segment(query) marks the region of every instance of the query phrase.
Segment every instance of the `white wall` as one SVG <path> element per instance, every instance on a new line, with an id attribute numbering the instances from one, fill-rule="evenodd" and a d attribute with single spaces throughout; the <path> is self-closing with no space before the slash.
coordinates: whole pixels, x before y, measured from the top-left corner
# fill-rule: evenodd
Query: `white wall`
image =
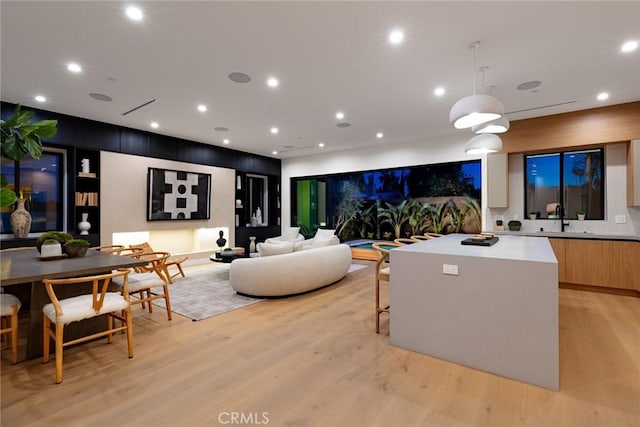
<path id="1" fill-rule="evenodd" d="M 100 227 L 101 231 L 101 244 L 111 244 L 113 233 L 136 232 L 148 232 L 157 234 L 156 240 L 164 245 L 153 249 L 167 251 L 173 254 L 190 252 L 207 249 L 198 247 L 202 242 L 202 229 L 214 229 L 218 227 L 227 227 L 229 231 L 225 236 L 229 246 L 234 246 L 235 204 L 235 171 L 230 169 L 101 151 L 100 197 L 101 215 Z M 146 221 L 147 187 L 147 173 L 148 167 L 160 168 L 211 174 L 211 214 L 209 220 L 169 221 L 154 221 L 150 222 Z M 208 233 L 203 239 L 208 242 L 213 238 Z M 214 240 L 218 237 L 213 232 Z M 218 248 L 212 246 L 211 250 Z"/>
<path id="2" fill-rule="evenodd" d="M 378 147 L 343 151 L 283 160 L 282 165 L 282 216 L 284 225 L 290 225 L 290 178 L 298 177 L 377 169 L 478 159 L 482 160 L 482 181 L 483 229 L 492 230 L 496 219 L 503 218 L 507 221 L 514 218 L 522 220 L 522 231 L 535 231 L 542 227 L 547 231 L 560 231 L 559 221 L 540 220 L 534 221 L 523 219 L 524 205 L 523 159 L 522 154 L 509 155 L 509 209 L 485 209 L 487 194 L 485 186 L 486 180 L 486 156 L 468 156 L 464 154 L 464 147 L 470 136 L 466 131 L 461 133 L 434 141 L 397 145 L 385 144 Z M 605 173 L 606 187 L 606 221 L 572 221 L 567 231 L 640 235 L 640 208 L 626 206 L 626 144 L 608 144 L 605 151 L 606 169 Z M 616 215 L 626 215 L 627 224 L 616 224 L 614 220 Z"/>
<path id="3" fill-rule="evenodd" d="M 609 234 L 640 235 L 640 208 L 626 206 L 626 144 L 608 144 L 605 149 L 605 183 L 606 187 L 605 194 L 606 207 L 605 220 L 593 221 L 585 221 L 569 220 L 570 226 L 564 231 L 577 232 L 586 232 Z M 512 219 L 519 219 L 522 223 L 522 231 L 530 232 L 537 231 L 542 227 L 546 231 L 560 231 L 560 220 L 531 220 L 524 218 L 524 163 L 522 154 L 511 154 L 509 158 L 509 209 L 489 209 L 488 220 L 485 227 L 491 230 L 495 220 L 504 218 L 505 223 Z M 626 224 L 615 223 L 615 215 L 626 215 Z"/>
<path id="4" fill-rule="evenodd" d="M 486 179 L 486 156 L 469 156 L 464 153 L 464 147 L 472 135 L 468 132 L 460 131 L 454 135 L 445 137 L 438 140 L 404 144 L 381 144 L 377 147 L 368 147 L 363 149 L 347 150 L 319 155 L 309 156 L 282 160 L 282 211 L 283 225 L 288 226 L 291 220 L 290 191 L 290 178 L 318 175 L 340 173 L 354 171 L 373 170 L 397 167 L 451 162 L 478 159 L 482 159 L 482 200 L 485 201 L 487 196 L 484 186 Z"/>

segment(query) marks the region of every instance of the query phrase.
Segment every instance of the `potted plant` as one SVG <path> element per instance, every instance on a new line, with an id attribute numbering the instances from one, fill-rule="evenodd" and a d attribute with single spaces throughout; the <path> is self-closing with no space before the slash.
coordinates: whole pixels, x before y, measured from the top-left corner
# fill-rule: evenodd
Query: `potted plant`
<path id="1" fill-rule="evenodd" d="M 51 138 L 57 133 L 57 120 L 42 120 L 31 124 L 34 115 L 33 111 L 22 111 L 20 105 L 18 104 L 12 116 L 7 120 L 1 120 L 0 151 L 2 156 L 11 160 L 19 161 L 28 156 L 34 159 L 40 159 L 42 155 L 42 139 Z M 6 178 L 3 174 L 0 178 L 0 207 L 4 207 L 9 206 L 16 202 L 17 198 L 16 193 L 8 188 Z"/>
<path id="2" fill-rule="evenodd" d="M 508 226 L 510 231 L 520 231 L 521 226 L 521 222 L 517 220 L 512 220 L 508 222 Z"/>
<path id="3" fill-rule="evenodd" d="M 68 254 L 69 258 L 84 257 L 88 249 L 90 245 L 89 242 L 83 239 L 72 239 L 68 241 L 63 245 L 63 251 Z"/>
<path id="4" fill-rule="evenodd" d="M 586 216 L 586 211 L 581 209 L 576 212 L 578 220 L 584 220 Z"/>
<path id="5" fill-rule="evenodd" d="M 532 211 L 530 212 L 529 213 L 529 218 L 530 220 L 534 220 L 537 219 L 538 215 L 538 212 Z"/>
<path id="6" fill-rule="evenodd" d="M 41 250 L 42 245 L 48 240 L 53 240 L 58 242 L 62 246 L 69 241 L 73 239 L 73 236 L 69 233 L 57 231 L 51 231 L 43 233 L 41 236 L 39 236 L 37 240 L 36 247 L 39 252 L 43 252 Z"/>
<path id="7" fill-rule="evenodd" d="M 46 239 L 42 244 L 40 249 L 41 253 L 41 258 L 45 258 L 62 257 L 62 249 L 61 245 L 59 241 L 55 239 Z"/>

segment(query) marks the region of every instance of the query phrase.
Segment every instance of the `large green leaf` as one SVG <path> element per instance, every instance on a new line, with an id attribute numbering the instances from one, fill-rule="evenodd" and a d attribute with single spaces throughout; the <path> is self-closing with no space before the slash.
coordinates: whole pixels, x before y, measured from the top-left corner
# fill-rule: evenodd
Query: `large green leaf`
<path id="1" fill-rule="evenodd" d="M 0 188 L 0 207 L 4 207 L 12 205 L 17 199 L 16 193 L 6 187 L 5 188 L 4 186 Z"/>
<path id="2" fill-rule="evenodd" d="M 1 155 L 12 160 L 17 161 L 23 158 L 25 154 L 22 150 L 17 140 L 14 135 L 10 135 L 2 140 L 1 151 Z"/>
<path id="3" fill-rule="evenodd" d="M 42 138 L 52 138 L 57 132 L 57 120 L 42 120 L 35 123 L 30 123 L 34 116 L 33 111 L 21 111 L 20 105 L 17 105 L 13 115 L 10 119 L 2 122 L 1 154 L 5 157 L 17 161 L 19 161 L 27 155 L 35 159 L 41 158 L 42 154 Z"/>

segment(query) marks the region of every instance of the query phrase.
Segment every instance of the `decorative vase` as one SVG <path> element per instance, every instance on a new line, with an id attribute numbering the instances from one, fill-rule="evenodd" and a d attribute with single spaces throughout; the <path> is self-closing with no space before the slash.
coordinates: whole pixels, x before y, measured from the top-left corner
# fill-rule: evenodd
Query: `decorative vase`
<path id="1" fill-rule="evenodd" d="M 256 237 L 254 236 L 250 236 L 249 239 L 250 239 L 249 250 L 250 253 L 255 253 L 256 251 L 256 242 L 255 244 Z"/>
<path id="2" fill-rule="evenodd" d="M 88 221 L 88 213 L 82 213 L 81 216 L 81 221 L 80 221 L 77 226 L 80 231 L 80 235 L 89 235 L 88 231 L 91 227 L 91 225 Z"/>
<path id="3" fill-rule="evenodd" d="M 25 203 L 25 199 L 21 198 L 17 200 L 17 207 L 11 215 L 10 220 L 11 227 L 15 237 L 18 238 L 27 238 L 30 228 L 32 220 L 30 213 L 26 209 L 24 205 Z"/>

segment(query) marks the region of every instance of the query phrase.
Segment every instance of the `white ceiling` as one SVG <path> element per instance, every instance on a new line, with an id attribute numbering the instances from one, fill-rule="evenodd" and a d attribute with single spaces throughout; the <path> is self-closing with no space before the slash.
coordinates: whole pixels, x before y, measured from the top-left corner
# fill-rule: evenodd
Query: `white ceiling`
<path id="1" fill-rule="evenodd" d="M 156 120 L 161 126 L 154 132 L 221 146 L 224 137 L 232 140 L 228 148 L 285 158 L 343 149 L 421 141 L 430 142 L 453 132 L 471 136 L 469 131 L 454 130 L 448 121 L 448 111 L 456 100 L 472 93 L 472 53 L 468 46 L 474 39 L 482 42 L 477 52 L 477 66 L 490 66 L 484 81 L 504 104 L 509 120 L 514 120 L 640 100 L 640 50 L 630 54 L 620 53 L 621 44 L 630 39 L 640 40 L 640 2 L 229 2 L 139 2 L 146 16 L 142 22 L 129 21 L 124 14 L 125 2 L 63 2 L 1 1 L 1 100 L 149 131 L 149 123 Z M 405 30 L 405 43 L 395 46 L 387 41 L 388 33 L 396 27 Z M 517 84 L 532 80 L 543 81 L 536 92 L 516 90 Z M 248 73 L 253 80 L 242 85 L 227 78 L 230 72 Z M 80 74 L 72 74 L 65 69 L 68 61 L 78 61 L 85 70 Z M 269 75 L 280 78 L 280 87 L 274 90 L 264 84 Z M 94 101 L 88 93 L 103 93 L 113 98 L 113 102 Z M 435 86 L 445 86 L 448 92 L 439 99 L 432 94 Z M 602 103 L 595 98 L 600 91 L 610 92 L 610 98 Z M 154 98 L 154 102 L 127 115 L 121 114 Z M 38 105 L 33 99 L 39 93 L 49 98 L 46 103 Z M 209 106 L 205 115 L 195 110 L 199 102 Z M 339 121 L 351 122 L 350 128 L 337 128 Z M 279 135 L 269 134 L 270 126 L 280 127 Z M 344 120 L 334 118 L 338 110 L 345 112 Z M 481 75 L 477 73 L 478 91 L 482 91 Z M 229 128 L 228 132 L 214 131 L 217 126 Z M 381 141 L 374 136 L 379 130 L 385 135 Z"/>

